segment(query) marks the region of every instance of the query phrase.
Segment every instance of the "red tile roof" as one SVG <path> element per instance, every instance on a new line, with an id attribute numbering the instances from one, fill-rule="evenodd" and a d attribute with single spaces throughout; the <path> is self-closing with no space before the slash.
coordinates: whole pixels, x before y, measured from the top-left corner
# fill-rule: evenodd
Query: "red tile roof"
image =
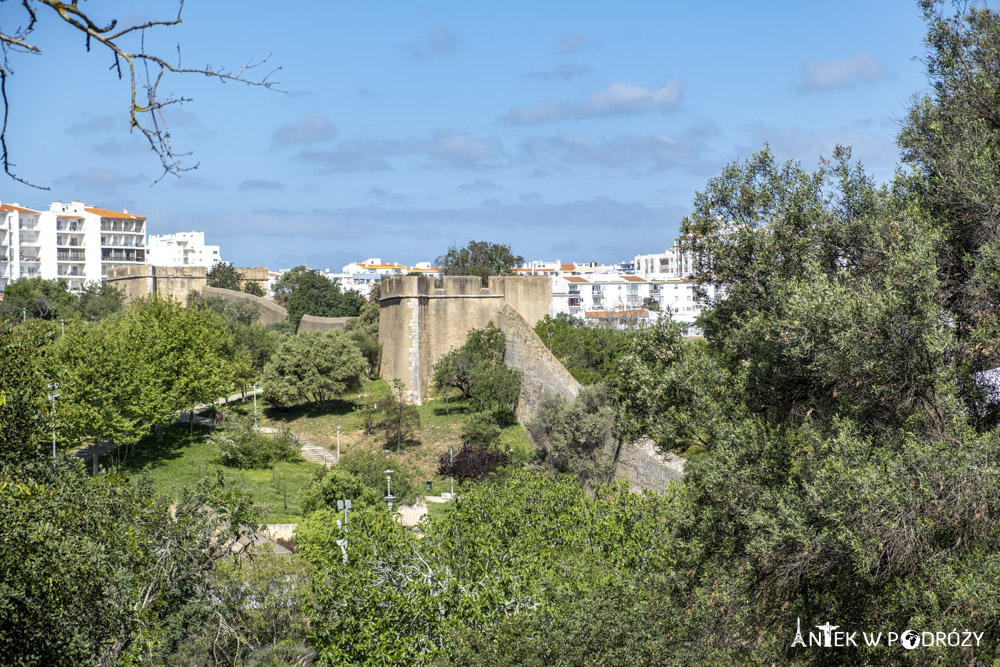
<path id="1" fill-rule="evenodd" d="M 625 281 L 632 282 L 646 282 L 643 278 L 635 276 L 631 276 L 625 275 L 627 276 L 622 276 L 622 277 Z"/>
<path id="2" fill-rule="evenodd" d="M 21 207 L 15 206 L 8 204 L 2 204 L 0 207 L 0 211 L 16 211 L 28 213 L 38 213 L 38 211 Z"/>
<path id="3" fill-rule="evenodd" d="M 576 269 L 575 264 L 570 263 L 572 264 L 561 264 L 561 270 L 564 271 L 572 271 Z"/>
<path id="4" fill-rule="evenodd" d="M 122 218 L 140 220 L 145 220 L 145 217 L 122 212 L 118 212 L 100 208 L 92 207 L 85 207 L 85 212 L 97 215 L 103 218 Z"/>
<path id="5" fill-rule="evenodd" d="M 562 278 L 568 282 L 577 283 L 587 283 L 588 281 L 584 278 L 577 276 L 565 276 Z"/>

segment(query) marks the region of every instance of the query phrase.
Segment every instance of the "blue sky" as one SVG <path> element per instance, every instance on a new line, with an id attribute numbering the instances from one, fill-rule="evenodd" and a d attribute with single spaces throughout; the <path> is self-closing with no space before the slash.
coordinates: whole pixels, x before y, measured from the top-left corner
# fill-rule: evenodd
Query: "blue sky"
<path id="1" fill-rule="evenodd" d="M 43 54 L 10 56 L 8 144 L 19 175 L 52 189 L 42 193 L 7 180 L 0 184 L 0 199 L 44 209 L 51 200 L 78 200 L 147 215 L 151 234 L 201 229 L 227 260 L 246 266 L 332 268 L 372 256 L 412 264 L 474 239 L 506 243 L 527 259 L 615 261 L 668 247 L 696 192 L 727 163 L 744 158 L 767 142 L 778 155 L 812 168 L 839 143 L 853 146 L 855 155 L 881 180 L 891 177 L 897 161 L 894 138 L 912 95 L 927 89 L 922 62 L 924 25 L 915 1 L 630 2 L 303 2 L 280 14 L 273 2 L 213 0 L 185 5 L 182 25 L 147 35 L 147 44 L 173 55 L 179 42 L 185 64 L 238 66 L 269 54 L 282 93 L 190 76 L 171 76 L 160 88 L 193 99 L 170 114 L 174 149 L 194 151 L 188 162 L 199 169 L 155 184 L 159 162 L 138 137 L 127 133 L 129 87 L 108 70 L 110 58 L 43 13 L 32 37 Z M 108 2 L 82 4 L 99 16 L 136 20 L 171 16 L 176 4 Z M 7 30 L 25 19 L 18 3 L 0 3 L 0 19 Z"/>

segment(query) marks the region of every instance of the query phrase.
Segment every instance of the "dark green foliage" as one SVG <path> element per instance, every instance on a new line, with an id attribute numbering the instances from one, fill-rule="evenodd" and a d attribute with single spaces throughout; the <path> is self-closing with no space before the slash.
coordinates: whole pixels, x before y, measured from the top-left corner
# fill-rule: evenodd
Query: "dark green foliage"
<path id="1" fill-rule="evenodd" d="M 203 626 L 195 628 L 169 655 L 164 656 L 164 664 L 170 667 L 201 667 L 205 665 L 290 665 L 312 652 L 307 642 L 308 624 L 305 611 L 308 600 L 310 571 L 303 559 L 262 556 L 250 560 L 245 558 L 219 563 L 206 580 L 215 598 Z"/>
<path id="2" fill-rule="evenodd" d="M 241 273 L 229 262 L 218 262 L 209 269 L 207 276 L 207 286 L 236 291 L 240 291 L 240 281 L 243 277 Z"/>
<path id="3" fill-rule="evenodd" d="M 625 332 L 607 327 L 589 327 L 581 319 L 562 313 L 554 318 L 546 316 L 535 327 L 535 331 L 549 349 L 581 384 L 591 384 L 599 382 L 612 383 L 618 372 L 616 364 L 625 340 Z"/>
<path id="4" fill-rule="evenodd" d="M 420 414 L 415 406 L 406 402 L 403 396 L 403 385 L 401 380 L 394 378 L 393 383 L 397 395 L 388 395 L 380 399 L 376 419 L 376 429 L 382 431 L 387 442 L 387 446 L 394 446 L 397 452 L 401 451 L 403 444 L 411 440 L 413 433 L 420 423 Z"/>
<path id="5" fill-rule="evenodd" d="M 339 284 L 328 279 L 321 274 L 304 266 L 299 266 L 288 271 L 279 278 L 273 287 L 275 299 L 282 301 L 288 313 L 288 320 L 296 327 L 304 314 L 327 317 L 355 317 L 359 315 L 363 299 L 355 292 L 342 293 Z"/>
<path id="6" fill-rule="evenodd" d="M 385 497 L 387 489 L 385 470 L 392 467 L 392 488 L 395 505 L 409 504 L 416 500 L 419 489 L 413 482 L 413 472 L 397 463 L 392 463 L 383 456 L 372 454 L 350 454 L 343 457 L 340 463 L 330 468 L 324 468 L 318 471 L 315 478 L 300 492 L 300 502 L 305 515 L 320 509 L 337 509 L 337 500 L 351 499 L 355 511 L 367 506 L 386 505 Z"/>
<path id="7" fill-rule="evenodd" d="M 243 292 L 254 296 L 265 297 L 266 295 L 263 289 L 257 281 L 249 280 L 244 283 Z"/>
<path id="8" fill-rule="evenodd" d="M 40 443 L 51 423 L 46 417 L 46 384 L 38 369 L 38 359 L 46 339 L 29 330 L 22 330 L 17 334 L 10 326 L 0 324 L 0 464 L 31 460 L 41 453 Z"/>
<path id="9" fill-rule="evenodd" d="M 548 394 L 541 399 L 535 417 L 527 426 L 533 442 L 545 462 L 559 472 L 576 475 L 581 481 L 599 483 L 607 480 L 611 472 L 615 440 L 612 435 L 614 416 L 604 385 L 583 386 L 573 402 Z"/>
<path id="10" fill-rule="evenodd" d="M 1000 40 L 1000 18 L 995 9 L 976 2 L 953 11 L 945 2 L 920 1 L 929 27 L 927 41 L 929 52 L 925 57 L 931 93 L 914 100 L 899 137 L 904 160 L 916 170 L 914 186 L 919 202 L 941 235 L 935 250 L 938 281 L 934 298 L 946 308 L 954 323 L 958 351 L 967 378 L 980 371 L 1000 366 L 1000 324 L 996 316 L 996 305 L 1000 299 L 1000 230 L 996 224 L 1000 195 L 1000 118 L 995 111 L 1000 103 L 1000 77 L 997 66 Z M 980 429 L 996 427 L 1000 413 L 976 409 L 982 400 L 970 378 L 965 380 L 962 393 Z"/>
<path id="11" fill-rule="evenodd" d="M 7 321 L 21 321 L 26 312 L 27 318 L 35 318 L 57 320 L 70 318 L 76 309 L 77 297 L 68 290 L 68 283 L 64 280 L 50 280 L 39 277 L 17 279 L 3 289 L 3 299 L 0 303 L 0 312 Z"/>
<path id="12" fill-rule="evenodd" d="M 84 321 L 96 321 L 101 320 L 121 310 L 124 306 L 124 296 L 121 291 L 109 282 L 88 282 L 83 288 L 75 305 L 75 314 L 79 315 Z"/>
<path id="13" fill-rule="evenodd" d="M 234 468 L 251 469 L 262 469 L 271 467 L 277 462 L 301 460 L 300 452 L 301 443 L 296 436 L 286 429 L 275 433 L 265 433 L 255 429 L 253 417 L 232 413 L 227 413 L 219 426 L 214 429 L 209 439 L 216 448 L 219 460 L 223 465 Z"/>
<path id="14" fill-rule="evenodd" d="M 501 434 L 501 428 L 488 413 L 472 413 L 463 423 L 460 439 L 464 445 L 485 446 L 494 444 Z"/>
<path id="15" fill-rule="evenodd" d="M 324 410 L 329 402 L 345 392 L 360 387 L 366 363 L 354 343 L 344 331 L 334 329 L 321 332 L 309 332 L 285 340 L 276 351 L 264 369 L 262 380 L 267 400 L 277 407 L 289 407 L 308 400 L 317 410 Z"/>
<path id="16" fill-rule="evenodd" d="M 474 480 L 479 481 L 509 463 L 509 454 L 505 451 L 483 444 L 465 444 L 452 457 L 450 453 L 440 454 L 437 475 L 456 477 L 457 481 Z"/>
<path id="17" fill-rule="evenodd" d="M 461 248 L 452 245 L 445 254 L 435 260 L 437 266 L 441 268 L 446 275 L 480 276 L 483 286 L 487 285 L 489 276 L 498 275 L 508 275 L 524 261 L 522 256 L 513 256 L 509 245 L 496 244 L 489 242 L 470 241 L 467 247 Z"/>
<path id="18" fill-rule="evenodd" d="M 660 312 L 660 305 L 658 301 L 653 297 L 646 297 L 642 303 L 642 308 L 646 309 L 652 312 Z"/>
<path id="19" fill-rule="evenodd" d="M 464 650 L 470 636 L 487 635 L 510 617 L 534 613 L 548 605 L 595 589 L 601 582 L 670 567 L 662 528 L 681 519 L 663 498 L 631 495 L 623 485 L 602 489 L 592 501 L 572 478 L 513 471 L 466 491 L 444 519 L 422 527 L 422 539 L 398 525 L 380 506 L 352 514 L 349 533 L 331 531 L 336 512 L 314 512 L 298 530 L 300 552 L 317 567 L 312 620 L 313 640 L 321 659 L 332 664 L 380 665 L 387 664 L 427 665 L 439 657 L 443 664 L 467 664 Z M 349 562 L 343 565 L 335 539 L 348 539 Z M 666 590 L 665 604 L 676 590 Z"/>
<path id="20" fill-rule="evenodd" d="M 260 513 L 245 493 L 218 480 L 204 483 L 170 508 L 168 500 L 154 496 L 147 478 L 131 479 L 122 473 L 87 475 L 80 461 L 62 458 L 55 467 L 50 460 L 0 467 L 0 524 L 5 538 L 0 542 L 0 616 L 3 620 L 0 648 L 4 663 L 26 665 L 89 665 L 131 663 L 154 659 L 203 626 L 211 611 L 212 591 L 205 585 L 215 563 L 228 557 L 234 539 L 245 534 L 260 521 Z"/>
<path id="21" fill-rule="evenodd" d="M 359 317 L 348 320 L 345 325 L 345 329 L 357 345 L 359 350 L 368 362 L 368 374 L 377 375 L 381 356 L 381 345 L 379 341 L 379 308 L 377 303 L 366 303 L 361 306 Z"/>
<path id="22" fill-rule="evenodd" d="M 477 411 L 489 412 L 496 421 L 503 423 L 512 422 L 520 391 L 520 373 L 504 364 L 505 335 L 491 322 L 484 328 L 471 331 L 462 347 L 449 352 L 435 365 L 433 381 L 439 392 L 454 388 L 459 390 L 464 398 L 468 398 L 473 409 Z"/>

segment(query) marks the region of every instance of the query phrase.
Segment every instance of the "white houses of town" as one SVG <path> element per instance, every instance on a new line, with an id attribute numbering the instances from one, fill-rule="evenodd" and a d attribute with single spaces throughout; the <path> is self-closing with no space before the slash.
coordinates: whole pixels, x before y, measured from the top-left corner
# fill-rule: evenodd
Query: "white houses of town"
<path id="1" fill-rule="evenodd" d="M 19 278 L 38 276 L 47 279 L 66 279 L 70 290 L 79 291 L 86 282 L 101 280 L 112 267 L 146 263 L 146 217 L 85 205 L 81 200 L 68 203 L 53 202 L 48 211 L 38 211 L 15 204 L 0 204 L 0 290 Z"/>

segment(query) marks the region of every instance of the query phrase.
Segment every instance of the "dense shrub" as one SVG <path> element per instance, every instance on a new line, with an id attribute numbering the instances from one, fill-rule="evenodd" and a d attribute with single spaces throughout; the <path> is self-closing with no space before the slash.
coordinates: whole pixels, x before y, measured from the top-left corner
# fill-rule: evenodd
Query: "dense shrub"
<path id="1" fill-rule="evenodd" d="M 300 459 L 301 442 L 287 429 L 271 434 L 261 432 L 255 429 L 252 417 L 230 414 L 221 425 L 209 437 L 210 442 L 215 445 L 219 460 L 225 466 L 243 469 L 255 469 L 268 468 L 278 461 L 295 461 Z"/>
<path id="2" fill-rule="evenodd" d="M 505 451 L 495 447 L 481 444 L 477 445 L 464 445 L 454 456 L 453 461 L 449 453 L 440 455 L 437 473 L 444 476 L 452 476 L 461 481 L 468 479 L 481 480 L 491 473 L 509 462 L 509 454 Z"/>

